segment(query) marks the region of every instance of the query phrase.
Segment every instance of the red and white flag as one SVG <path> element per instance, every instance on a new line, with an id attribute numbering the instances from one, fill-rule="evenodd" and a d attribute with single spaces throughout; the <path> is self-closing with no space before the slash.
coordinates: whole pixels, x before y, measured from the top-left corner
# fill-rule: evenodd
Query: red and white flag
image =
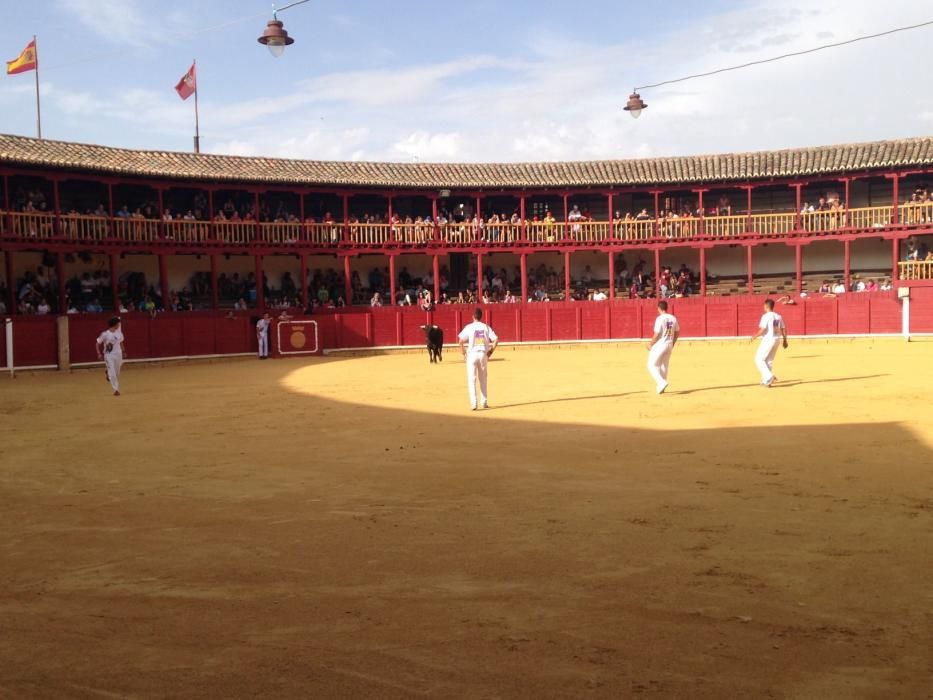
<path id="1" fill-rule="evenodd" d="M 181 79 L 175 87 L 175 89 L 182 100 L 185 100 L 197 91 L 196 72 L 196 68 L 194 63 L 189 70 Z"/>

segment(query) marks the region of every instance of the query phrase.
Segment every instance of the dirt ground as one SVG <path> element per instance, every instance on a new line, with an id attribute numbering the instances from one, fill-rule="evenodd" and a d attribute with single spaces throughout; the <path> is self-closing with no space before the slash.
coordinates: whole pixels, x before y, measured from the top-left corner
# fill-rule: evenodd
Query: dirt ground
<path id="1" fill-rule="evenodd" d="M 931 698 L 933 683 L 933 342 L 810 340 L 778 355 L 776 388 L 758 388 L 752 346 L 741 343 L 684 344 L 674 351 L 670 393 L 657 397 L 645 369 L 645 345 L 502 349 L 491 364 L 490 411 L 469 412 L 462 359 L 450 350 L 443 365 L 431 367 L 423 354 L 126 368 L 121 398 L 112 398 L 101 370 L 0 378 L 0 698 Z"/>

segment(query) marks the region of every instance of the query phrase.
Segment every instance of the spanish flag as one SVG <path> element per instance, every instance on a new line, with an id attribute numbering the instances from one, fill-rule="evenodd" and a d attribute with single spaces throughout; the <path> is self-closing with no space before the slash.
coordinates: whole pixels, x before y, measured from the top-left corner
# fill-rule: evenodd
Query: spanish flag
<path id="1" fill-rule="evenodd" d="M 36 43 L 34 38 L 25 48 L 17 58 L 6 63 L 8 75 L 21 73 L 37 69 L 38 62 L 37 58 Z"/>

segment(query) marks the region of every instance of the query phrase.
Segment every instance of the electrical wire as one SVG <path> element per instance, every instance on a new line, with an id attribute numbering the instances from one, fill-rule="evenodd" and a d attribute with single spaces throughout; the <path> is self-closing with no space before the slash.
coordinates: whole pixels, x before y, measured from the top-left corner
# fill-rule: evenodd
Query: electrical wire
<path id="1" fill-rule="evenodd" d="M 908 31 L 933 25 L 933 19 L 921 23 L 892 29 L 874 34 L 861 36 L 804 50 L 788 53 L 773 57 L 749 62 L 737 65 L 660 82 L 635 88 L 633 92 L 710 76 L 782 60 L 788 58 L 809 54 L 828 49 L 886 36 L 901 32 Z"/>

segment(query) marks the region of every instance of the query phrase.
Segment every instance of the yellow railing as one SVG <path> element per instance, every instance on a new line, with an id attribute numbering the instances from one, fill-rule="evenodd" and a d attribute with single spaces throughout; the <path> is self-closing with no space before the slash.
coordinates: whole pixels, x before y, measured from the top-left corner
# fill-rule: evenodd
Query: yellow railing
<path id="1" fill-rule="evenodd" d="M 146 242 L 158 240 L 159 235 L 159 222 L 154 220 L 149 220 L 142 218 L 137 218 L 130 217 L 126 218 L 116 218 L 112 220 L 113 237 L 127 242 L 136 241 Z"/>
<path id="2" fill-rule="evenodd" d="M 54 222 L 55 218 L 53 214 L 48 213 L 26 212 L 20 213 L 10 213 L 12 232 L 15 236 L 26 238 L 52 238 L 55 234 Z"/>
<path id="3" fill-rule="evenodd" d="M 604 241 L 609 238 L 610 224 L 605 222 L 587 221 L 581 222 L 569 222 L 569 228 L 571 239 L 576 242 L 587 243 L 599 242 Z"/>
<path id="4" fill-rule="evenodd" d="M 715 216 L 704 218 L 705 236 L 711 238 L 730 238 L 740 236 L 747 233 L 749 223 L 747 215 L 731 215 L 727 216 Z"/>
<path id="5" fill-rule="evenodd" d="M 768 214 L 753 214 L 750 218 L 748 216 L 750 232 L 756 233 L 760 235 L 781 235 L 790 233 L 795 230 L 796 222 L 796 213 L 770 213 Z"/>
<path id="6" fill-rule="evenodd" d="M 360 245 L 371 245 L 376 246 L 386 244 L 390 239 L 390 226 L 387 224 L 350 224 L 350 241 L 355 244 Z"/>
<path id="7" fill-rule="evenodd" d="M 899 269 L 899 278 L 902 280 L 933 280 L 933 261 L 909 261 L 898 263 Z"/>
<path id="8" fill-rule="evenodd" d="M 807 231 L 816 231 L 823 232 L 837 230 L 845 227 L 846 218 L 844 209 L 836 209 L 838 210 L 806 212 L 801 214 L 801 229 Z"/>
<path id="9" fill-rule="evenodd" d="M 343 238 L 344 227 L 342 223 L 332 222 L 327 223 L 308 223 L 304 224 L 304 232 L 305 240 L 312 244 L 322 246 L 335 246 L 341 242 Z"/>
<path id="10" fill-rule="evenodd" d="M 184 243 L 200 243 L 210 240 L 211 236 L 211 226 L 210 222 L 187 220 L 174 220 L 163 222 L 164 237 L 168 240 Z"/>
<path id="11" fill-rule="evenodd" d="M 60 227 L 62 236 L 67 239 L 94 241 L 101 241 L 110 237 L 111 223 L 110 218 L 76 214 L 60 216 Z"/>
<path id="12" fill-rule="evenodd" d="M 882 228 L 891 224 L 893 217 L 893 206 L 878 206 L 874 207 L 855 208 L 849 210 L 848 225 L 853 228 L 859 229 L 876 228 Z"/>
<path id="13" fill-rule="evenodd" d="M 256 223 L 252 221 L 214 221 L 213 226 L 212 238 L 218 241 L 226 244 L 239 245 L 247 244 L 254 238 L 256 229 Z"/>
<path id="14" fill-rule="evenodd" d="M 694 238 L 699 235 L 699 229 L 700 219 L 692 217 L 679 217 L 675 218 L 667 218 L 659 221 L 659 233 L 662 238 L 673 239 L 685 239 Z"/>
<path id="15" fill-rule="evenodd" d="M 611 239 L 629 242 L 661 240 L 728 239 L 750 234 L 765 236 L 782 236 L 790 234 L 880 229 L 892 225 L 895 213 L 892 205 L 803 213 L 799 215 L 793 212 L 741 215 L 638 220 L 555 222 L 529 221 L 525 223 L 525 239 L 532 244 L 553 244 L 569 241 L 582 244 L 598 244 Z M 182 243 L 221 242 L 232 245 L 243 245 L 258 241 L 272 245 L 311 244 L 325 248 L 343 243 L 346 229 L 343 222 L 313 223 L 271 223 L 175 220 L 163 222 L 137 218 L 115 218 L 73 214 L 56 215 L 45 212 L 0 212 L 2 234 L 27 239 L 62 239 L 80 241 L 104 241 L 111 240 L 149 242 L 165 239 Z M 354 245 L 377 246 L 393 243 L 409 246 L 422 245 L 436 241 L 453 245 L 471 245 L 477 242 L 512 243 L 522 239 L 522 226 L 509 222 L 476 224 L 467 222 L 446 224 L 437 228 L 431 223 L 391 224 L 349 224 L 349 242 Z M 908 226 L 933 226 L 933 202 L 900 205 L 899 223 Z"/>
<path id="16" fill-rule="evenodd" d="M 618 221 L 615 224 L 615 233 L 617 239 L 627 241 L 648 240 L 655 237 L 656 220 L 650 219 L 645 219 L 639 220 L 633 219 Z"/>
<path id="17" fill-rule="evenodd" d="M 933 223 L 933 202 L 923 202 L 921 203 L 906 203 L 901 205 L 899 209 L 900 217 L 900 223 L 907 225 L 917 225 L 929 223 Z"/>
<path id="18" fill-rule="evenodd" d="M 260 240 L 265 243 L 277 245 L 293 245 L 301 242 L 302 227 L 300 223 L 296 222 L 272 222 L 272 223 L 260 223 Z"/>

